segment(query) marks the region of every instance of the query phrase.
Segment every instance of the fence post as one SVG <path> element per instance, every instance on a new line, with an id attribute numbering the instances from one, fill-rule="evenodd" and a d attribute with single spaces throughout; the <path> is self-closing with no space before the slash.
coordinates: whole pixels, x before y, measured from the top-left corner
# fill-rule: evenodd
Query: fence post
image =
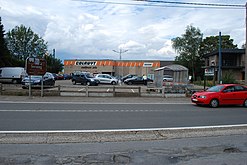
<path id="1" fill-rule="evenodd" d="M 3 88 L 2 83 L 0 83 L 0 95 L 2 95 L 2 90 Z"/>
<path id="2" fill-rule="evenodd" d="M 61 95 L 61 87 L 62 86 L 58 85 L 58 91 L 60 97 Z"/>
<path id="3" fill-rule="evenodd" d="M 116 96 L 115 85 L 113 87 L 113 97 L 115 97 Z"/>
<path id="4" fill-rule="evenodd" d="M 141 87 L 139 85 L 138 90 L 138 96 L 141 97 Z"/>
<path id="5" fill-rule="evenodd" d="M 89 97 L 89 92 L 88 85 L 86 85 L 86 97 Z"/>
<path id="6" fill-rule="evenodd" d="M 163 85 L 162 90 L 162 96 L 164 99 L 165 95 L 165 87 Z"/>

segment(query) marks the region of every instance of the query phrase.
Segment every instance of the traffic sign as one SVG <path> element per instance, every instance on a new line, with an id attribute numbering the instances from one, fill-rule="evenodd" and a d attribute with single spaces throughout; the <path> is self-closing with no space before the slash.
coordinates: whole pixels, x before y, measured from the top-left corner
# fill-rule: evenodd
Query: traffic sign
<path id="1" fill-rule="evenodd" d="M 42 58 L 34 57 L 28 57 L 26 60 L 26 70 L 28 75 L 44 75 L 46 72 L 46 60 Z"/>

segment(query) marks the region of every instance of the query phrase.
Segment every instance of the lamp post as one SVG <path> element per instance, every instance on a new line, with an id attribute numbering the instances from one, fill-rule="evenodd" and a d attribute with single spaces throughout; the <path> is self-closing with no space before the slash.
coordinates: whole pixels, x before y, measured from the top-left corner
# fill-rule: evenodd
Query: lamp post
<path id="1" fill-rule="evenodd" d="M 119 58 L 121 62 L 122 59 L 122 53 L 124 53 L 128 51 L 128 50 L 119 49 L 119 51 L 115 50 L 111 50 L 114 52 L 119 54 Z M 122 67 L 122 72 L 121 76 L 123 77 L 123 64 Z"/>

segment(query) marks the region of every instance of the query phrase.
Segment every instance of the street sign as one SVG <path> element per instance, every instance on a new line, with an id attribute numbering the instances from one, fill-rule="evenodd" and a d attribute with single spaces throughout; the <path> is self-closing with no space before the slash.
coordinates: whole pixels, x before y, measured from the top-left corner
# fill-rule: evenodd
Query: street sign
<path id="1" fill-rule="evenodd" d="M 26 60 L 26 70 L 28 75 L 44 75 L 46 72 L 46 60 L 42 58 L 34 57 L 28 57 Z"/>
<path id="2" fill-rule="evenodd" d="M 205 71 L 205 76 L 214 76 L 214 68 L 206 68 Z"/>

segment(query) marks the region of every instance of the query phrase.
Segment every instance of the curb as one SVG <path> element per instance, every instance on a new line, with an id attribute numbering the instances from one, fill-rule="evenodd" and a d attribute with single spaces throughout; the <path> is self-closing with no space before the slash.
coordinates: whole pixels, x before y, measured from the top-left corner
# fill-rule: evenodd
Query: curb
<path id="1" fill-rule="evenodd" d="M 81 143 L 104 142 L 112 142 L 135 141 L 141 141 L 162 140 L 183 138 L 202 137 L 222 136 L 239 135 L 247 135 L 247 123 L 242 125 L 231 125 L 196 127 L 167 128 L 141 129 L 115 130 L 95 130 L 61 131 L 0 131 L 0 144 L 45 144 L 68 143 Z"/>

